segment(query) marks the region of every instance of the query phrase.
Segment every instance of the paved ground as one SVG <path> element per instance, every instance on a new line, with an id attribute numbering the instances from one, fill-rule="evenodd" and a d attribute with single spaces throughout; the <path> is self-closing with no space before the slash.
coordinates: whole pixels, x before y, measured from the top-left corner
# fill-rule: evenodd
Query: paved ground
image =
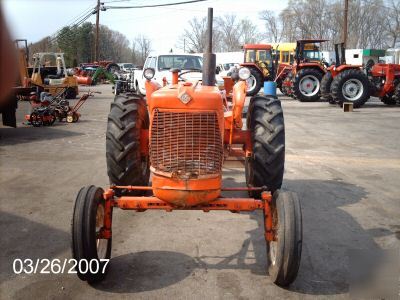
<path id="1" fill-rule="evenodd" d="M 325 103 L 300 103 L 294 100 L 282 98 L 286 121 L 287 158 L 284 188 L 297 192 L 301 200 L 304 226 L 303 254 L 298 278 L 288 291 L 271 284 L 265 270 L 266 261 L 261 214 L 255 213 L 237 215 L 226 212 L 212 212 L 207 214 L 199 212 L 152 212 L 138 213 L 116 210 L 114 216 L 112 262 L 107 281 L 92 287 L 81 281 L 74 275 L 15 275 L 11 269 L 14 258 L 70 258 L 70 224 L 73 201 L 80 186 L 91 184 L 106 187 L 108 182 L 105 161 L 105 131 L 111 96 L 111 86 L 98 86 L 104 93 L 89 99 L 83 108 L 81 120 L 75 124 L 57 123 L 52 127 L 32 128 L 20 124 L 18 129 L 0 128 L 0 187 L 1 191 L 0 218 L 0 299 L 79 298 L 185 298 L 204 299 L 208 298 L 259 299 L 275 297 L 283 299 L 324 298 L 348 298 L 348 254 L 350 249 L 368 249 L 378 253 L 385 248 L 398 247 L 400 236 L 400 172 L 400 107 L 387 107 L 378 102 L 367 103 L 365 107 L 352 113 L 346 113 Z M 244 185 L 244 170 L 226 169 L 224 175 L 225 185 Z M 24 102 L 20 107 L 20 118 L 29 106 Z"/>

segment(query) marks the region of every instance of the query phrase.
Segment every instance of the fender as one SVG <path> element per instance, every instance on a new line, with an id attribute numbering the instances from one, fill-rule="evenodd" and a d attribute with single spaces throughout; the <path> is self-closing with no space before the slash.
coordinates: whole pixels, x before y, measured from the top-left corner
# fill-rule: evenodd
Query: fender
<path id="1" fill-rule="evenodd" d="M 232 109 L 233 113 L 233 123 L 236 128 L 241 129 L 243 125 L 242 118 L 242 114 L 245 100 L 246 96 L 246 89 L 247 91 L 246 81 L 240 80 L 233 86 L 233 95 L 232 99 L 233 105 Z"/>
<path id="2" fill-rule="evenodd" d="M 150 98 L 152 94 L 152 93 L 160 89 L 161 87 L 161 85 L 155 81 L 153 80 L 147 80 L 145 81 L 146 97 L 147 99 L 151 99 Z"/>

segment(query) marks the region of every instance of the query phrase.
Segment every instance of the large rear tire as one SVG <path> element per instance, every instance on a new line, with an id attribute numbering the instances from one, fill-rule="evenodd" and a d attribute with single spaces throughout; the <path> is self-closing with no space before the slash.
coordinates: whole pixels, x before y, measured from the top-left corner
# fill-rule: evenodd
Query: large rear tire
<path id="1" fill-rule="evenodd" d="M 323 74 L 319 70 L 306 68 L 300 70 L 296 75 L 294 79 L 293 86 L 293 91 L 294 95 L 299 101 L 304 102 L 310 102 L 317 101 L 320 97 L 320 90 L 321 82 Z"/>
<path id="2" fill-rule="evenodd" d="M 386 95 L 381 98 L 380 97 L 381 102 L 382 102 L 387 105 L 390 106 L 396 105 L 397 101 L 396 102 L 395 98 L 390 95 Z"/>
<path id="3" fill-rule="evenodd" d="M 271 206 L 273 226 L 274 233 L 276 240 L 267 243 L 268 270 L 272 280 L 276 285 L 284 287 L 289 285 L 296 279 L 300 264 L 302 248 L 302 217 L 300 203 L 295 193 L 276 191 L 273 195 Z"/>
<path id="4" fill-rule="evenodd" d="M 76 270 L 79 278 L 90 283 L 94 283 L 103 280 L 106 275 L 108 269 L 108 265 L 105 260 L 109 260 L 111 256 L 111 251 L 112 239 L 98 239 L 97 236 L 100 232 L 104 224 L 105 208 L 105 201 L 103 197 L 103 189 L 93 186 L 84 187 L 80 190 L 75 201 L 74 208 L 73 217 L 71 225 L 72 239 L 72 256 L 77 262 Z M 81 272 L 86 269 L 88 272 Z M 93 267 L 85 268 L 90 265 Z"/>
<path id="5" fill-rule="evenodd" d="M 341 107 L 344 102 L 349 102 L 353 103 L 353 108 L 358 108 L 362 106 L 368 100 L 370 96 L 369 89 L 369 82 L 368 78 L 361 70 L 355 69 L 349 69 L 351 70 L 346 70 L 338 74 L 333 80 L 331 86 L 331 91 L 334 102 L 335 100 Z"/>
<path id="6" fill-rule="evenodd" d="M 331 92 L 331 84 L 333 80 L 333 77 L 331 72 L 327 71 L 323 77 L 322 78 L 321 83 L 321 87 L 320 89 L 321 93 L 321 97 L 329 103 L 331 104 L 335 104 L 332 97 Z"/>
<path id="7" fill-rule="evenodd" d="M 396 86 L 395 87 L 394 93 L 393 96 L 394 102 L 395 100 L 397 104 L 400 104 L 400 80 L 396 81 L 398 82 Z"/>
<path id="8" fill-rule="evenodd" d="M 246 182 L 249 187 L 261 187 L 266 186 L 269 191 L 273 192 L 281 187 L 283 179 L 285 155 L 285 133 L 283 112 L 280 101 L 272 97 L 256 96 L 251 99 L 247 116 L 247 127 L 251 132 L 251 138 L 253 149 L 252 157 L 247 157 L 245 161 L 245 170 Z M 261 196 L 261 192 L 249 192 L 250 196 L 258 198 Z"/>
<path id="9" fill-rule="evenodd" d="M 107 171 L 111 185 L 128 185 L 147 186 L 149 182 L 149 177 L 150 173 L 149 166 L 149 156 L 143 156 L 141 153 L 141 141 L 140 139 L 141 129 L 149 129 L 149 119 L 147 109 L 144 100 L 139 96 L 131 94 L 126 96 L 120 95 L 115 97 L 114 101 L 111 105 L 111 110 L 109 114 L 108 119 L 106 138 L 106 149 Z M 123 195 L 137 195 L 142 192 L 132 191 L 116 190 L 117 196 Z"/>
<path id="10" fill-rule="evenodd" d="M 252 96 L 257 95 L 261 88 L 262 88 L 264 79 L 262 74 L 255 68 L 250 68 L 250 70 L 251 74 L 249 79 L 247 81 L 248 88 L 247 91 L 247 96 Z"/>

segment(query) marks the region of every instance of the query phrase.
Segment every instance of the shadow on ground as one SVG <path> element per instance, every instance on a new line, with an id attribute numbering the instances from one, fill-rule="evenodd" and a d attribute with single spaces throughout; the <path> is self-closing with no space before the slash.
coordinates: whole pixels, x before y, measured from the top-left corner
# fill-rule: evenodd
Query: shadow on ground
<path id="1" fill-rule="evenodd" d="M 2 233 L 0 239 L 0 283 L 4 282 L 13 275 L 16 276 L 13 270 L 13 263 L 14 259 L 26 259 L 28 258 L 33 260 L 45 258 L 50 259 L 56 256 L 60 253 L 69 248 L 70 237 L 69 233 L 29 220 L 29 219 L 5 212 L 0 212 L 0 228 Z"/>
<path id="2" fill-rule="evenodd" d="M 36 127 L 29 127 L 7 128 L 0 128 L 0 145 L 14 145 L 18 144 L 29 143 L 38 140 L 47 140 L 60 139 L 72 137 L 82 135 L 82 133 L 74 132 L 66 130 L 61 128 L 65 126 L 71 126 L 70 124 L 64 123 L 55 123 L 55 125 L 47 127 L 48 126 Z"/>

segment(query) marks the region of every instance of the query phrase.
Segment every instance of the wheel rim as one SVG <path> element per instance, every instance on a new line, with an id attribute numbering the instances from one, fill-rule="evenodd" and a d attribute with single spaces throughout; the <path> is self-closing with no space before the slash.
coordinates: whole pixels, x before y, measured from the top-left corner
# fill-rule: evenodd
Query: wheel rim
<path id="1" fill-rule="evenodd" d="M 104 222 L 104 206 L 100 203 L 97 208 L 96 215 L 96 236 L 100 234 L 101 229 L 103 228 Z M 103 259 L 106 258 L 108 240 L 106 239 L 96 239 L 97 255 L 99 259 Z"/>
<path id="2" fill-rule="evenodd" d="M 317 94 L 320 88 L 320 83 L 318 79 L 318 78 L 313 75 L 305 75 L 305 76 L 301 78 L 299 85 L 299 89 L 302 95 L 303 94 L 305 96 L 313 96 Z"/>
<path id="3" fill-rule="evenodd" d="M 270 242 L 269 243 L 269 255 L 270 263 L 272 266 L 276 265 L 277 261 L 278 245 L 278 240 L 277 233 L 279 224 L 278 221 L 278 216 L 276 207 L 275 205 L 271 207 L 272 211 L 272 217 L 273 225 L 272 223 L 273 228 L 272 228 L 274 235 L 275 240 Z"/>
<path id="4" fill-rule="evenodd" d="M 249 78 L 246 81 L 248 87 L 247 92 L 250 92 L 254 90 L 256 86 L 257 82 L 255 77 L 252 73 Z"/>
<path id="5" fill-rule="evenodd" d="M 342 89 L 342 93 L 344 98 L 349 101 L 355 101 L 359 99 L 362 95 L 364 91 L 364 89 L 363 85 L 361 81 L 355 78 L 353 78 L 348 80 L 343 84 Z"/>

